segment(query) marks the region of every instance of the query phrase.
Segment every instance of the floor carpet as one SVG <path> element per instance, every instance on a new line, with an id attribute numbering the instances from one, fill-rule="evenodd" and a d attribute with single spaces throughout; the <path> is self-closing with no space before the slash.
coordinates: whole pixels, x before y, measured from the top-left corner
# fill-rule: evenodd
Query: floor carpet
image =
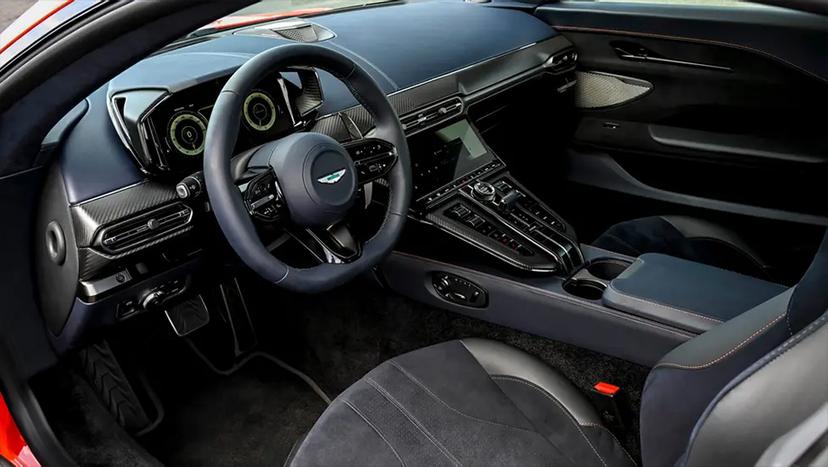
<path id="1" fill-rule="evenodd" d="M 166 410 L 166 416 L 160 426 L 139 440 L 149 451 L 166 465 L 183 466 L 223 465 L 232 466 L 282 465 L 296 441 L 309 430 L 326 406 L 320 397 L 302 380 L 266 360 L 254 359 L 229 376 L 210 374 L 185 368 L 165 384 L 154 384 Z"/>

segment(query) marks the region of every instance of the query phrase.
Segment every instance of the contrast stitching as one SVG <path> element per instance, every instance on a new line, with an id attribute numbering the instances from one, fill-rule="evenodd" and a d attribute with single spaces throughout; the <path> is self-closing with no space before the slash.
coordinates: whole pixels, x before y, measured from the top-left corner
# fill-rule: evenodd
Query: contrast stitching
<path id="1" fill-rule="evenodd" d="M 788 301 L 786 308 L 785 317 L 786 315 L 786 322 L 789 334 L 789 337 L 792 337 L 794 333 L 793 333 L 791 324 L 790 319 L 790 311 L 793 295 L 794 294 L 792 294 Z"/>
<path id="2" fill-rule="evenodd" d="M 433 398 L 452 411 L 464 417 L 477 421 L 530 433 L 540 436 L 540 434 L 532 430 L 516 426 L 485 419 L 479 418 L 475 416 L 467 414 L 453 407 L 444 401 L 415 377 L 391 360 L 390 364 L 410 380 L 416 384 Z"/>
<path id="3" fill-rule="evenodd" d="M 402 466 L 406 465 L 396 450 L 380 430 L 371 422 L 367 418 L 363 413 L 359 410 L 349 401 L 343 399 L 343 403 L 347 406 L 361 418 L 369 427 L 373 429 L 376 433 L 385 443 L 391 450 L 400 462 Z"/>
<path id="4" fill-rule="evenodd" d="M 609 287 L 617 293 L 630 297 L 635 300 L 643 301 L 652 304 L 674 311 L 687 314 L 696 317 L 714 322 L 718 324 L 722 324 L 722 321 L 708 316 L 698 314 L 674 307 L 675 306 L 664 304 L 651 298 L 642 298 L 630 293 L 621 291 L 614 286 L 614 281 L 610 281 Z M 644 259 L 639 257 L 635 262 L 638 263 L 642 266 L 646 264 Z"/>
<path id="5" fill-rule="evenodd" d="M 812 323 L 805 329 L 801 333 L 801 338 L 795 341 L 782 344 L 782 348 L 777 350 L 777 354 L 773 356 L 766 361 L 760 364 L 759 368 L 756 368 L 749 376 L 738 384 L 743 384 L 753 378 L 764 369 L 775 363 L 778 359 L 798 345 L 802 343 L 806 338 L 810 336 L 814 328 L 819 327 L 828 319 L 824 314 L 823 316 Z M 724 398 L 724 395 L 720 400 Z"/>
<path id="6" fill-rule="evenodd" d="M 539 392 L 544 396 L 554 402 L 567 416 L 585 440 L 591 449 L 599 459 L 603 466 L 607 467 L 607 464 L 600 454 L 581 428 L 581 426 L 568 410 L 555 398 L 550 394 L 548 392 L 526 380 L 520 378 L 504 375 L 499 375 L 495 376 L 490 376 L 491 379 L 498 379 L 507 380 L 523 384 Z"/>
<path id="7" fill-rule="evenodd" d="M 806 339 L 811 336 L 814 328 L 822 325 L 826 321 L 826 316 L 824 315 L 797 334 L 797 339 L 792 338 L 788 341 L 782 344 L 782 349 L 777 348 L 749 368 L 753 368 L 752 373 L 741 381 L 731 381 L 723 394 L 717 396 L 711 404 L 702 415 L 703 420 L 700 420 L 701 425 L 698 430 L 703 429 L 704 425 L 713 409 L 723 400 L 738 386 L 747 382 L 775 362 L 787 352 L 803 342 Z M 689 459 L 695 445 L 695 439 L 697 436 L 692 438 L 688 448 L 686 458 Z M 828 308 L 824 311 L 828 312 Z M 776 352 L 775 356 L 772 352 Z"/>
<path id="8" fill-rule="evenodd" d="M 454 456 L 429 432 L 425 426 L 385 389 L 370 377 L 366 377 L 366 381 L 371 386 L 402 413 L 426 438 L 446 456 L 453 465 L 461 466 L 460 461 Z"/>
<path id="9" fill-rule="evenodd" d="M 721 320 L 707 316 L 683 310 L 670 305 L 664 304 L 652 299 L 639 297 L 628 292 L 622 291 L 615 287 L 611 281 L 608 286 L 618 294 L 628 297 L 636 301 L 643 302 L 672 311 L 689 315 L 716 323 L 721 324 Z"/>
<path id="10" fill-rule="evenodd" d="M 587 427 L 595 427 L 600 428 L 604 430 L 614 439 L 616 443 L 621 449 L 629 460 L 631 461 L 633 465 L 638 465 L 629 453 L 624 447 L 613 433 L 606 427 L 602 425 L 593 423 L 585 423 L 581 425 Z"/>
<path id="11" fill-rule="evenodd" d="M 653 368 L 668 367 L 686 369 L 702 369 L 713 365 L 726 358 L 754 339 L 787 315 L 787 313 L 778 316 L 770 322 L 766 324 L 730 350 L 724 354 L 709 362 L 698 365 L 686 365 L 670 362 L 666 362 L 660 363 Z"/>

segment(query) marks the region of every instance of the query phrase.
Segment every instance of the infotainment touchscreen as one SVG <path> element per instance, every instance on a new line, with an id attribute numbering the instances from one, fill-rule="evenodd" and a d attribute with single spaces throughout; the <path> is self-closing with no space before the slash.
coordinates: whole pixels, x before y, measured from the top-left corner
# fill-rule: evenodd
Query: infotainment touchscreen
<path id="1" fill-rule="evenodd" d="M 467 120 L 462 120 L 455 123 L 419 134 L 410 140 L 409 145 L 414 175 L 414 195 L 418 198 L 477 169 L 486 165 L 495 160 L 495 156 L 489 152 L 475 130 Z"/>

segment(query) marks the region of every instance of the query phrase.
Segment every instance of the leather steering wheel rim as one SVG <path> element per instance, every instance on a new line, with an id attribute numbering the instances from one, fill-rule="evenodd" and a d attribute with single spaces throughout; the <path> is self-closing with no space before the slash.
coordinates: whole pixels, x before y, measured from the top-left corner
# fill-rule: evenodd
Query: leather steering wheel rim
<path id="1" fill-rule="evenodd" d="M 277 47 L 258 54 L 243 65 L 230 77 L 218 96 L 209 121 L 205 142 L 203 174 L 212 210 L 225 237 L 243 262 L 266 280 L 286 289 L 303 292 L 318 292 L 339 286 L 379 263 L 393 248 L 403 229 L 411 198 L 412 185 L 409 153 L 404 132 L 395 111 L 379 86 L 367 72 L 345 55 L 324 47 L 308 44 L 291 44 Z M 374 137 L 391 143 L 396 149 L 397 161 L 388 174 L 390 193 L 388 206 L 383 223 L 375 235 L 363 244 L 361 256 L 352 262 L 337 264 L 324 263 L 310 268 L 293 268 L 271 254 L 260 239 L 231 172 L 231 162 L 238 136 L 244 99 L 265 76 L 275 71 L 294 67 L 312 67 L 327 71 L 344 83 L 355 97 L 372 116 L 376 125 Z"/>

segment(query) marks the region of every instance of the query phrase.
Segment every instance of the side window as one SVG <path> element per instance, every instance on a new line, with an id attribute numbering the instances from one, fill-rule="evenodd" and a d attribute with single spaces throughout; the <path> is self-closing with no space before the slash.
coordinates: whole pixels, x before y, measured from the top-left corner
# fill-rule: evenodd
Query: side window
<path id="1" fill-rule="evenodd" d="M 60 27 L 104 0 L 0 0 L 0 57 L 0 69 L 17 57 L 23 55 L 28 49 Z"/>
<path id="2" fill-rule="evenodd" d="M 626 3 L 657 4 L 672 5 L 695 6 L 730 7 L 754 6 L 751 3 L 743 0 L 587 0 L 604 3 Z"/>

